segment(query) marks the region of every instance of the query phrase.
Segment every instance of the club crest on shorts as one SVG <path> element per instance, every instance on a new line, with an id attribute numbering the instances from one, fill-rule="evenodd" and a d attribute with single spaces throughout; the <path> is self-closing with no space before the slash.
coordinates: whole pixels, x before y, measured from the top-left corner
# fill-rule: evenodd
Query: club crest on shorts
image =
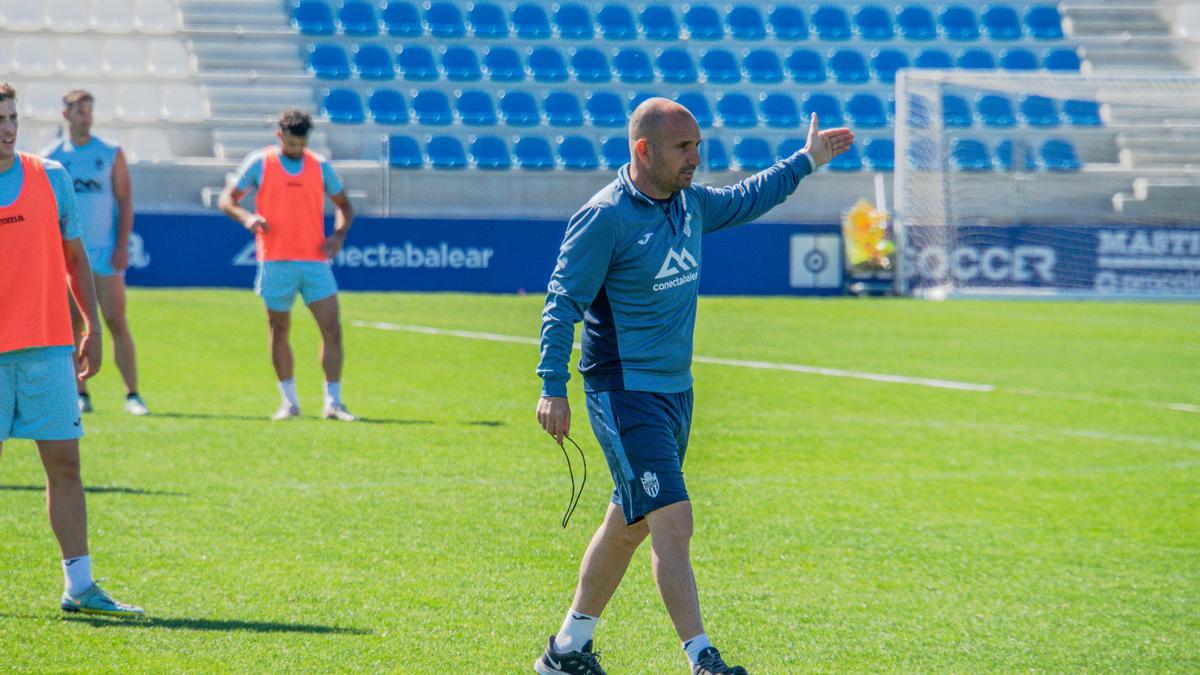
<path id="1" fill-rule="evenodd" d="M 650 498 L 656 497 L 659 493 L 660 485 L 656 474 L 646 471 L 641 478 L 642 485 L 645 491 Z"/>

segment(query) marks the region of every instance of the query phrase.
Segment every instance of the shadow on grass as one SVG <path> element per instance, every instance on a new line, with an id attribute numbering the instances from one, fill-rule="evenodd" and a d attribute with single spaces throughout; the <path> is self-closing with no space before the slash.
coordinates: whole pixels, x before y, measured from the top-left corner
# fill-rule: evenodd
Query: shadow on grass
<path id="1" fill-rule="evenodd" d="M 259 633 L 345 634 L 358 635 L 371 635 L 372 631 L 350 628 L 312 624 L 297 624 L 289 623 L 170 617 L 151 617 L 139 620 L 126 620 L 92 616 L 67 615 L 62 618 L 66 622 L 85 623 L 98 628 L 118 628 L 123 627 L 202 631 L 245 631 Z"/>
<path id="2" fill-rule="evenodd" d="M 197 413 L 156 412 L 152 416 L 156 418 L 230 420 L 260 422 L 271 422 L 270 418 L 264 415 L 260 416 L 253 416 Z M 359 417 L 356 422 L 368 424 L 389 425 L 433 425 L 437 423 L 432 420 L 368 418 Z M 316 416 L 302 417 L 297 421 L 325 421 Z"/>
<path id="3" fill-rule="evenodd" d="M 85 493 L 92 494 L 103 494 L 107 493 L 154 496 L 166 496 L 181 497 L 188 496 L 187 493 L 164 491 L 118 486 L 85 486 Z M 0 485 L 0 491 L 15 491 L 44 492 L 46 486 L 40 485 Z"/>

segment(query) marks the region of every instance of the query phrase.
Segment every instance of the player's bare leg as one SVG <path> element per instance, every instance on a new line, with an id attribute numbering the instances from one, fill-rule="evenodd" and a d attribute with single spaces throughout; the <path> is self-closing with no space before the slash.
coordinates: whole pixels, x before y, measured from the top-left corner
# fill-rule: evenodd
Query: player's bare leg
<path id="1" fill-rule="evenodd" d="M 60 440 L 56 441 L 38 441 L 37 444 L 47 479 L 47 508 L 51 527 L 59 543 L 64 560 L 87 555 L 87 521 L 85 495 L 80 473 L 79 440 Z"/>
<path id="2" fill-rule="evenodd" d="M 267 309 L 270 338 L 270 350 L 272 363 L 278 379 L 283 399 L 279 408 L 272 417 L 275 422 L 299 416 L 300 412 L 295 390 L 294 373 L 294 359 L 289 338 L 291 318 L 291 311 L 275 311 Z"/>
<path id="3" fill-rule="evenodd" d="M 322 416 L 328 419 L 336 419 L 342 421 L 355 421 L 354 415 L 347 410 L 340 397 L 340 383 L 344 359 L 344 352 L 340 319 L 340 311 L 337 294 L 310 303 L 309 308 L 317 324 L 322 336 L 322 347 L 321 356 L 322 366 L 325 376 L 325 397 Z"/>
<path id="4" fill-rule="evenodd" d="M 126 287 L 123 274 L 95 277 L 98 302 L 113 345 L 116 364 L 124 382 L 127 394 L 126 409 L 130 414 L 141 415 L 150 413 L 139 395 L 135 346 L 126 316 Z"/>

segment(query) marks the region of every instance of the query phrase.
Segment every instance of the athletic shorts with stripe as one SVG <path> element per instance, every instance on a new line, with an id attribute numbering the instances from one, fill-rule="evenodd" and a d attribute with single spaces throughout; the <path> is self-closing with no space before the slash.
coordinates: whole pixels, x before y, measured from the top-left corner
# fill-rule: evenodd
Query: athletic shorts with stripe
<path id="1" fill-rule="evenodd" d="M 80 438 L 83 434 L 76 390 L 72 346 L 37 348 L 0 353 L 0 443 L 9 438 L 19 438 L 37 440 L 67 440 Z"/>

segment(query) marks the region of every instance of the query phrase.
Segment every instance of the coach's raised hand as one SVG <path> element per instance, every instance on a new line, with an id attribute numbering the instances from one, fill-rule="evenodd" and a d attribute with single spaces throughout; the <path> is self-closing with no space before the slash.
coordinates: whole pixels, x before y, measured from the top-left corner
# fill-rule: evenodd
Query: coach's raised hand
<path id="1" fill-rule="evenodd" d="M 543 396 L 539 401 L 537 408 L 537 418 L 542 427 L 561 445 L 564 437 L 569 434 L 570 418 L 570 406 L 567 398 Z"/>
<path id="2" fill-rule="evenodd" d="M 818 124 L 818 118 L 816 113 L 812 113 L 810 119 L 810 125 L 804 151 L 808 153 L 815 163 L 814 169 L 818 168 L 827 164 L 835 157 L 847 151 L 854 141 L 855 137 L 853 132 L 849 129 L 844 127 L 825 130 L 820 130 Z"/>

